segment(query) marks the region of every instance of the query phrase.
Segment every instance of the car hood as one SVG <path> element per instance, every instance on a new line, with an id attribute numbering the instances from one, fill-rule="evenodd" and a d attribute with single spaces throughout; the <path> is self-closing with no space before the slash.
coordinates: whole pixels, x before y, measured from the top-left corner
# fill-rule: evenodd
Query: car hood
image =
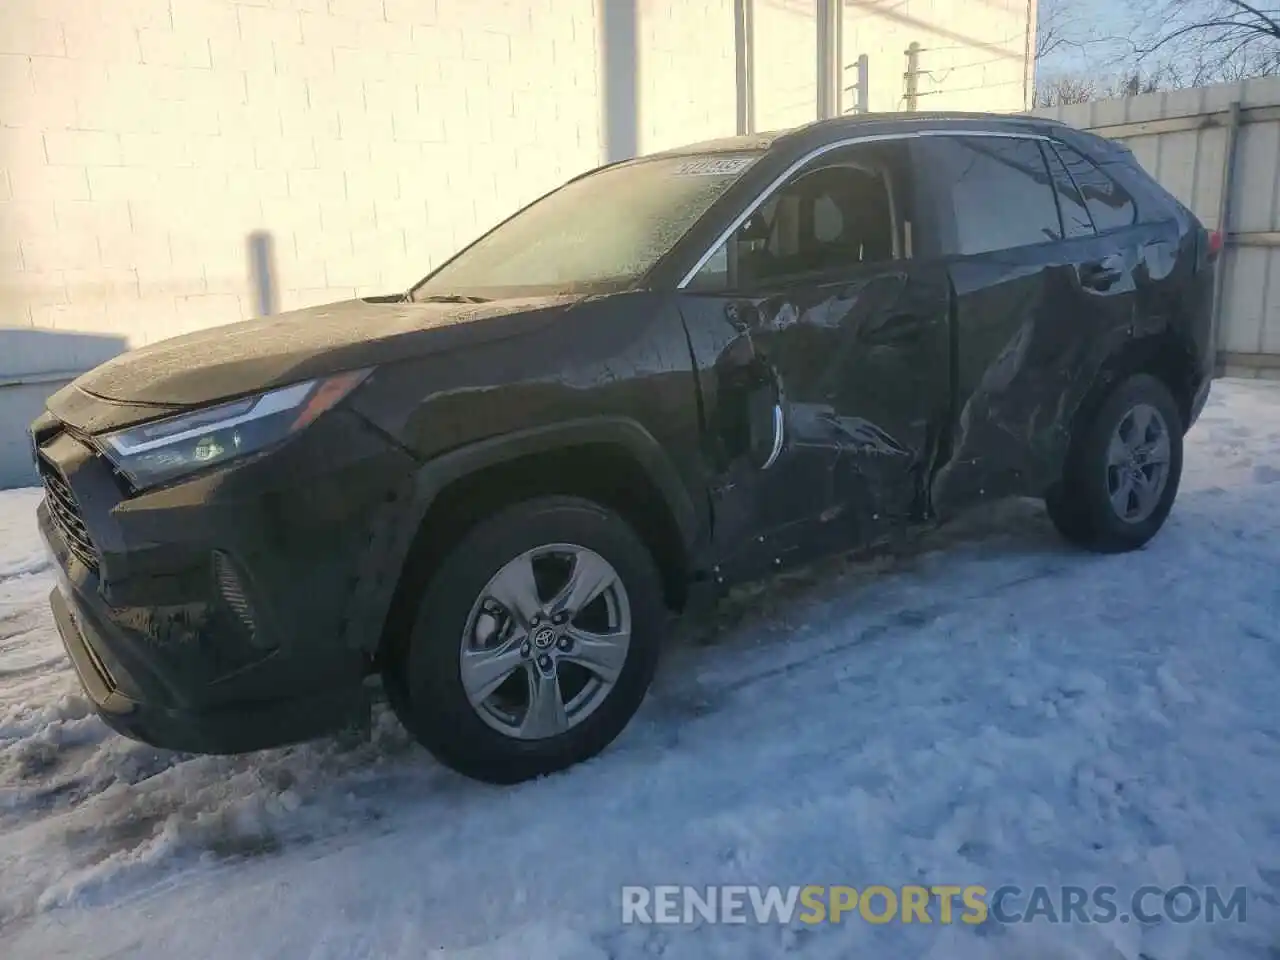
<path id="1" fill-rule="evenodd" d="M 553 321 L 581 297 L 560 297 L 494 301 L 487 303 L 420 303 L 353 300 L 294 311 L 269 317 L 205 329 L 130 351 L 86 373 L 65 388 L 115 402 L 169 408 L 188 407 L 339 372 L 417 357 L 532 333 Z"/>

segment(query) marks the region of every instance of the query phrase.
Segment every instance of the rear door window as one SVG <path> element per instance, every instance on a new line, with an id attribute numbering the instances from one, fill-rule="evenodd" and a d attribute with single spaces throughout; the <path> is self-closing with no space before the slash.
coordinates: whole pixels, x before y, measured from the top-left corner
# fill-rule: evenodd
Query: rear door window
<path id="1" fill-rule="evenodd" d="M 1095 232 L 1088 209 L 1075 184 L 1058 154 L 1050 145 L 1044 144 L 1044 151 L 1053 179 L 1063 225 L 1065 238 L 1092 236 Z"/>
<path id="2" fill-rule="evenodd" d="M 1128 192 L 1091 160 L 1072 148 L 1062 143 L 1055 143 L 1054 147 L 1082 196 L 1098 233 L 1130 226 L 1137 220 L 1136 205 Z"/>
<path id="3" fill-rule="evenodd" d="M 929 146 L 928 171 L 941 201 L 951 212 L 955 234 L 944 246 L 944 253 L 974 255 L 1035 245 L 1061 239 L 1063 235 L 1053 185 L 1037 140 L 1005 137 L 949 137 L 937 137 Z"/>

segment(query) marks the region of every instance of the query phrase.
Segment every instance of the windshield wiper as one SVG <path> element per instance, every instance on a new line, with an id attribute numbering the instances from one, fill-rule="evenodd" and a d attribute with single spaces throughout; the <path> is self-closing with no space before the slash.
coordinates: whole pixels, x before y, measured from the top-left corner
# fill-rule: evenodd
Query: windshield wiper
<path id="1" fill-rule="evenodd" d="M 484 303 L 491 302 L 490 298 L 455 294 L 453 295 L 436 295 L 417 298 L 417 302 L 458 303 Z"/>

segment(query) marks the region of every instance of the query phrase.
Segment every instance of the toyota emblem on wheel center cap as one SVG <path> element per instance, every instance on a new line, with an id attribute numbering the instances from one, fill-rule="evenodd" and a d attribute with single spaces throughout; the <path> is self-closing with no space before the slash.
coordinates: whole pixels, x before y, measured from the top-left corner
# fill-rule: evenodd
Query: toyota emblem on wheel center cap
<path id="1" fill-rule="evenodd" d="M 534 633 L 533 638 L 534 643 L 538 648 L 543 649 L 550 647 L 553 643 L 555 639 L 555 632 L 552 628 L 544 626 L 540 628 Z"/>

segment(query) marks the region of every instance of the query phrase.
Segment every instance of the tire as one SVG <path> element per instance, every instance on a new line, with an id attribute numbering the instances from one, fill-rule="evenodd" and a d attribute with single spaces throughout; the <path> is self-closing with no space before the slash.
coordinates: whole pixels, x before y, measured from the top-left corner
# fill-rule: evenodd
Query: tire
<path id="1" fill-rule="evenodd" d="M 1176 499 L 1183 463 L 1183 421 L 1177 405 L 1165 384 L 1150 375 L 1138 374 L 1120 383 L 1101 404 L 1080 436 L 1074 439 L 1069 450 L 1061 483 L 1046 496 L 1047 513 L 1055 526 L 1068 542 L 1098 553 L 1120 553 L 1141 548 L 1161 530 Z M 1108 464 L 1122 455 L 1138 430 L 1144 439 L 1137 458 L 1118 468 Z M 1160 449 L 1159 434 L 1166 438 L 1163 482 L 1154 481 Z M 1135 468 L 1147 481 L 1136 479 Z"/>
<path id="2" fill-rule="evenodd" d="M 628 523 L 611 510 L 584 499 L 558 496 L 538 498 L 509 507 L 476 525 L 452 548 L 420 591 L 421 599 L 406 637 L 384 669 L 392 708 L 412 735 L 441 762 L 467 777 L 494 784 L 511 784 L 559 771 L 598 754 L 622 732 L 642 702 L 653 677 L 667 619 L 661 580 L 652 556 Z M 487 596 L 512 594 L 497 575 L 520 569 L 531 551 L 537 577 L 545 576 L 547 565 L 590 574 L 608 567 L 616 575 L 609 586 L 570 620 L 567 613 L 537 625 L 529 611 L 511 610 Z M 520 664 L 482 705 L 475 706 L 464 681 L 464 642 L 469 664 L 501 650 L 505 670 L 519 650 Z M 630 638 L 621 655 L 615 642 L 610 648 L 612 685 L 572 660 L 595 647 L 581 638 L 622 637 L 623 611 L 629 616 Z M 546 691 L 550 683 L 564 708 L 540 726 L 532 717 L 534 689 Z M 583 618 L 602 616 L 610 623 L 594 634 L 582 631 Z M 482 626 L 493 631 L 485 647 L 476 647 Z M 582 717 L 573 720 L 572 701 L 581 697 Z M 554 658 L 553 679 L 538 665 Z M 528 700 L 519 730 L 521 689 Z M 557 591 L 554 581 L 542 592 L 541 602 Z M 585 684 L 576 695 L 570 685 L 579 681 Z M 559 631 L 548 641 L 546 631 Z"/>

